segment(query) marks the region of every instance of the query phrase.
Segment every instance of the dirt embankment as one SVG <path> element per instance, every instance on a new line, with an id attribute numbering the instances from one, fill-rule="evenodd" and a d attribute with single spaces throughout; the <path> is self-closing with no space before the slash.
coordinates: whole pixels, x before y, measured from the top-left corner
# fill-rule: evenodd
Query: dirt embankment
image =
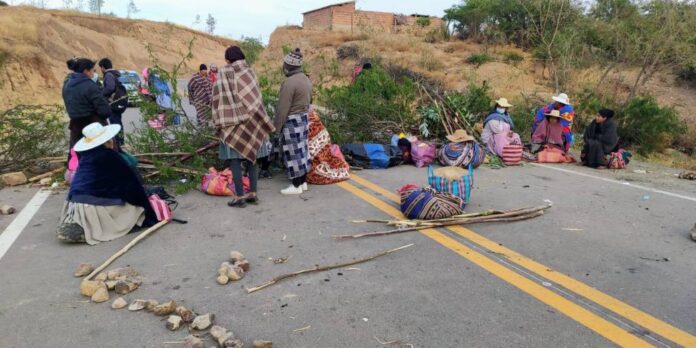
<path id="1" fill-rule="evenodd" d="M 28 7 L 1 7 L 0 12 L 0 96 L 0 110 L 18 104 L 33 104 L 60 103 L 62 82 L 67 72 L 64 61 L 74 56 L 87 57 L 96 60 L 106 56 L 113 60 L 115 68 L 140 71 L 151 63 L 146 45 L 150 45 L 163 66 L 170 67 L 187 51 L 188 42 L 195 37 L 191 66 L 198 66 L 200 62 L 223 64 L 224 51 L 233 41 L 172 24 L 92 15 L 78 12 L 39 9 Z"/>

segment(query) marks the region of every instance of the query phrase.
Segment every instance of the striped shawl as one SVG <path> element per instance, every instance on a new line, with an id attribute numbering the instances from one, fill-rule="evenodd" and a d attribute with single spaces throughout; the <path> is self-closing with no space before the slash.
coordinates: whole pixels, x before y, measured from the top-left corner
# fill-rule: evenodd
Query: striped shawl
<path id="1" fill-rule="evenodd" d="M 213 123 L 216 128 L 221 141 L 238 152 L 245 158 L 253 162 L 256 161 L 257 153 L 267 135 L 275 130 L 272 122 L 268 116 L 263 106 L 262 97 L 255 74 L 244 60 L 239 60 L 220 69 L 213 91 L 212 104 Z"/>

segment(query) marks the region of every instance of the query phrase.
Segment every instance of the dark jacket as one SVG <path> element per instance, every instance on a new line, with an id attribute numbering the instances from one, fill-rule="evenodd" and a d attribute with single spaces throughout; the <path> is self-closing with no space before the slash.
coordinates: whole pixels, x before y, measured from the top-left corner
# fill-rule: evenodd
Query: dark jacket
<path id="1" fill-rule="evenodd" d="M 128 164 L 120 154 L 103 146 L 80 153 L 80 159 L 79 166 L 71 184 L 68 196 L 68 201 L 72 202 L 104 206 L 119 205 L 126 203 L 145 208 L 146 225 L 151 225 L 157 223 L 157 217 L 150 204 L 144 189 L 136 173 Z"/>
<path id="2" fill-rule="evenodd" d="M 109 69 L 104 74 L 104 80 L 103 85 L 102 94 L 108 101 L 115 92 L 118 84 L 118 79 L 122 76 L 118 70 Z"/>
<path id="3" fill-rule="evenodd" d="M 108 118 L 111 114 L 111 109 L 107 101 L 104 97 L 98 85 L 81 73 L 71 73 L 63 88 L 63 97 L 67 113 L 71 119 L 78 119 L 96 116 L 103 119 Z"/>

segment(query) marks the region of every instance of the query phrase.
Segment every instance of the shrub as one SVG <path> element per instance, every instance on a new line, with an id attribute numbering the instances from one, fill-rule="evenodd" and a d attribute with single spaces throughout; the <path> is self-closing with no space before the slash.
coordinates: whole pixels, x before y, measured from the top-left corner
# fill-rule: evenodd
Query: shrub
<path id="1" fill-rule="evenodd" d="M 360 55 L 360 48 L 355 44 L 346 43 L 340 46 L 336 50 L 336 55 L 337 59 L 341 60 L 350 58 L 353 59 L 359 59 Z"/>
<path id="2" fill-rule="evenodd" d="M 319 102 L 331 111 L 323 120 L 336 143 L 359 142 L 385 142 L 391 133 L 408 130 L 416 126 L 416 121 L 414 115 L 414 101 L 416 97 L 416 86 L 409 78 L 393 79 L 380 67 L 374 66 L 372 69 L 362 72 L 353 84 L 345 86 L 336 86 L 319 90 Z"/>
<path id="3" fill-rule="evenodd" d="M 242 37 L 241 43 L 240 41 L 239 46 L 245 54 L 246 60 L 250 65 L 256 62 L 264 48 L 264 46 L 260 39 L 247 37 Z"/>
<path id="4" fill-rule="evenodd" d="M 7 6 L 9 5 L 4 1 L 0 1 L 0 7 Z"/>
<path id="5" fill-rule="evenodd" d="M 19 105 L 0 113 L 0 172 L 7 170 L 21 169 L 30 160 L 38 158 L 59 155 L 65 153 L 68 147 L 65 134 L 66 124 L 66 115 L 63 107 L 56 105 L 37 106 Z"/>
<path id="6" fill-rule="evenodd" d="M 424 40 L 427 43 L 434 43 L 442 41 L 447 39 L 448 37 L 448 32 L 447 27 L 443 26 L 440 27 L 431 29 L 426 34 Z"/>
<path id="7" fill-rule="evenodd" d="M 523 56 L 515 52 L 511 51 L 506 51 L 501 54 L 504 62 L 505 62 L 509 64 L 515 64 L 520 62 L 524 60 Z"/>
<path id="8" fill-rule="evenodd" d="M 425 27 L 430 26 L 431 22 L 430 18 L 426 17 L 421 17 L 416 20 L 416 24 L 421 27 Z"/>
<path id="9" fill-rule="evenodd" d="M 488 62 L 493 61 L 493 57 L 492 57 L 486 53 L 476 53 L 471 55 L 467 58 L 466 62 L 470 64 L 475 65 L 478 67 Z"/>
<path id="10" fill-rule="evenodd" d="M 418 65 L 428 71 L 433 71 L 441 69 L 444 67 L 443 63 L 436 58 L 432 53 L 432 51 L 426 49 L 421 52 L 419 59 Z"/>
<path id="11" fill-rule="evenodd" d="M 644 154 L 648 154 L 656 151 L 661 152 L 671 146 L 673 141 L 684 129 L 684 124 L 680 120 L 676 111 L 673 107 L 661 107 L 657 102 L 655 98 L 651 96 L 635 98 L 629 101 L 625 109 L 620 112 L 616 118 L 617 125 L 622 143 L 636 146 L 639 153 Z"/>
<path id="12" fill-rule="evenodd" d="M 455 52 L 455 48 L 452 46 L 447 46 L 444 50 L 445 53 L 450 53 L 450 54 Z"/>
<path id="13" fill-rule="evenodd" d="M 677 75 L 679 79 L 695 87 L 696 87 L 696 64 L 694 65 L 690 65 L 682 67 L 681 68 L 678 72 Z"/>

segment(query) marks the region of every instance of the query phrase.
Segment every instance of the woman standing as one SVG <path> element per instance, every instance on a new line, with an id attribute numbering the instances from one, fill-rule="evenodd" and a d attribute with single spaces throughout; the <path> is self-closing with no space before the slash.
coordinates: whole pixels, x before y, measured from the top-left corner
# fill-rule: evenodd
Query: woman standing
<path id="1" fill-rule="evenodd" d="M 484 122 L 484 129 L 481 135 L 482 140 L 486 143 L 489 151 L 503 158 L 503 151 L 504 147 L 513 144 L 522 145 L 521 140 L 518 134 L 512 131 L 514 127 L 514 123 L 507 110 L 512 106 L 505 98 L 501 98 L 496 101 L 496 105 L 486 118 Z"/>
<path id="2" fill-rule="evenodd" d="M 284 57 L 283 70 L 287 78 L 281 86 L 276 116 L 274 121 L 275 129 L 279 133 L 283 159 L 287 169 L 288 178 L 292 181 L 291 185 L 280 192 L 285 195 L 300 194 L 307 190 L 306 178 L 311 166 L 309 159 L 308 139 L 309 127 L 308 114 L 312 93 L 312 83 L 302 70 L 303 55 L 298 47 Z"/>
<path id="3" fill-rule="evenodd" d="M 258 203 L 257 182 L 258 178 L 256 164 L 257 158 L 268 156 L 266 148 L 261 146 L 269 133 L 275 130 L 272 123 L 263 106 L 262 97 L 255 74 L 246 62 L 244 54 L 238 46 L 230 46 L 225 53 L 226 65 L 220 69 L 212 94 L 212 108 L 213 123 L 218 132 L 221 142 L 219 149 L 219 158 L 223 160 L 229 160 L 234 179 L 236 197 L 227 204 L 232 207 L 245 207 L 247 203 Z M 243 185 L 242 162 L 246 163 L 248 169 L 250 182 L 250 192 L 245 196 Z"/>
<path id="4" fill-rule="evenodd" d="M 107 101 L 102 95 L 100 88 L 94 80 L 98 76 L 95 70 L 95 62 L 84 58 L 80 58 L 67 61 L 68 68 L 73 71 L 68 77 L 64 84 L 62 92 L 65 106 L 70 119 L 69 127 L 70 131 L 70 149 L 79 141 L 82 136 L 82 129 L 95 121 L 103 125 L 108 125 L 107 119 L 111 116 L 111 109 Z"/>

